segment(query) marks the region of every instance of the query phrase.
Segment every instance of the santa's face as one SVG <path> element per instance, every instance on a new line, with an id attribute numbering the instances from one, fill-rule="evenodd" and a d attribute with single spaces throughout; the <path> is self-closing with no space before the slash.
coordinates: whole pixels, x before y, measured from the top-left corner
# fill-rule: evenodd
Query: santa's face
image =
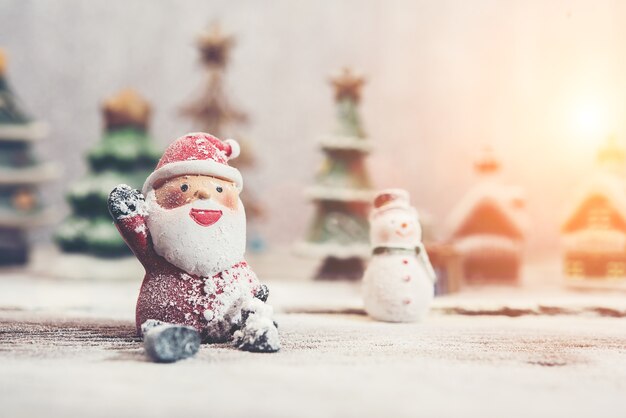
<path id="1" fill-rule="evenodd" d="M 157 202 L 160 206 L 166 209 L 173 209 L 193 202 L 200 199 L 212 199 L 233 210 L 236 210 L 238 205 L 238 191 L 233 183 L 219 178 L 203 175 L 186 175 L 169 179 L 162 183 L 155 185 L 155 191 Z"/>
<path id="2" fill-rule="evenodd" d="M 421 242 L 421 237 L 422 233 L 416 210 L 411 207 L 409 208 L 394 208 L 378 211 L 371 217 L 371 224 L 370 237 L 373 246 L 392 246 L 413 248 Z"/>
<path id="3" fill-rule="evenodd" d="M 238 190 L 232 182 L 209 176 L 192 175 L 173 178 L 155 186 L 155 190 L 150 191 L 146 197 L 147 223 L 151 236 L 155 251 L 172 264 L 191 274 L 202 276 L 212 276 L 243 260 L 245 249 L 246 221 L 244 208 L 240 201 Z"/>

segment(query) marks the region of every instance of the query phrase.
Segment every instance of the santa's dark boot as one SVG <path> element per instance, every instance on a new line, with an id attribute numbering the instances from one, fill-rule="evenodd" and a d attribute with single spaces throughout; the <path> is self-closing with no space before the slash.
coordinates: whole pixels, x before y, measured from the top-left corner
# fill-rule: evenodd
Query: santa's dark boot
<path id="1" fill-rule="evenodd" d="M 233 334 L 238 328 L 237 326 L 232 324 L 230 320 L 226 319 L 214 319 L 208 322 L 202 334 L 202 342 L 210 344 L 221 343 L 229 342 L 232 338 Z"/>
<path id="2" fill-rule="evenodd" d="M 144 331 L 144 346 L 146 353 L 152 361 L 163 363 L 170 363 L 190 357 L 196 354 L 199 349 L 201 340 L 200 335 L 195 328 L 187 326 L 161 323 L 155 326 L 147 327 Z"/>
<path id="3" fill-rule="evenodd" d="M 272 310 L 271 306 L 264 304 L 260 299 L 254 299 L 246 304 L 243 309 L 242 314 L 243 323 L 242 328 L 234 333 L 234 345 L 241 350 L 253 352 L 261 352 L 266 353 L 277 352 L 280 348 L 280 342 L 277 325 L 272 319 Z"/>

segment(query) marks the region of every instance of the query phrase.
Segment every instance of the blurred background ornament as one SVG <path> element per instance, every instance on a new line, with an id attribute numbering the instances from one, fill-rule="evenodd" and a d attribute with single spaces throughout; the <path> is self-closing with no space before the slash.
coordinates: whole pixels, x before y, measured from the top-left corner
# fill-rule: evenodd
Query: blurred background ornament
<path id="1" fill-rule="evenodd" d="M 106 202 L 111 189 L 121 183 L 127 184 L 134 188 L 140 188 L 160 158 L 161 152 L 148 134 L 148 127 L 151 111 L 149 103 L 134 91 L 127 88 L 106 100 L 102 107 L 104 122 L 104 132 L 101 140 L 87 155 L 90 172 L 82 179 L 72 186 L 67 197 L 72 210 L 71 215 L 62 223 L 56 234 L 56 241 L 64 251 L 90 254 L 103 257 L 131 255 L 130 250 L 122 239 L 111 221 Z"/>
<path id="2" fill-rule="evenodd" d="M 507 284 L 518 283 L 522 260 L 523 244 L 527 227 L 527 217 L 525 209 L 525 201 L 519 188 L 505 184 L 500 177 L 500 163 L 490 148 L 486 147 L 479 156 L 474 165 L 478 180 L 477 184 L 470 189 L 452 212 L 448 221 L 448 241 L 460 255 L 462 260 L 462 272 L 465 282 L 471 284 L 484 283 Z"/>
<path id="3" fill-rule="evenodd" d="M 51 223 L 55 218 L 53 210 L 45 207 L 40 197 L 39 190 L 43 183 L 50 181 L 57 177 L 58 171 L 54 164 L 40 162 L 33 152 L 33 144 L 44 136 L 45 129 L 42 124 L 34 121 L 22 110 L 21 105 L 12 90 L 6 77 L 7 63 L 4 51 L 0 50 L 0 265 L 26 264 L 30 250 L 26 230 Z"/>
<path id="4" fill-rule="evenodd" d="M 563 269 L 567 284 L 578 287 L 613 286 L 626 283 L 626 153 L 622 145 L 613 137 L 609 137 L 597 154 L 596 167 L 579 188 L 574 200 L 569 209 L 562 227 Z"/>
<path id="5" fill-rule="evenodd" d="M 236 42 L 234 37 L 223 33 L 219 24 L 214 23 L 203 33 L 198 38 L 197 44 L 200 54 L 201 60 L 207 74 L 206 86 L 198 98 L 182 108 L 181 113 L 192 121 L 193 130 L 209 133 L 223 140 L 233 137 L 240 145 L 241 149 L 240 156 L 232 161 L 232 165 L 241 171 L 245 178 L 247 184 L 254 184 L 254 174 L 253 170 L 257 164 L 253 145 L 242 131 L 242 127 L 250 122 L 248 115 L 232 103 L 225 91 L 225 79 L 231 51 Z M 249 249 L 253 251 L 262 251 L 266 246 L 263 238 L 258 228 L 258 223 L 267 215 L 262 203 L 251 187 L 244 187 L 240 197 L 246 208 L 247 224 L 247 240 Z"/>
<path id="6" fill-rule="evenodd" d="M 234 37 L 223 34 L 218 24 L 213 24 L 206 32 L 202 33 L 198 39 L 197 45 L 201 55 L 202 63 L 206 69 L 207 77 L 206 87 L 202 90 L 200 96 L 182 109 L 182 114 L 191 119 L 196 129 L 209 133 L 220 138 L 231 133 L 235 126 L 247 122 L 248 116 L 234 106 L 224 91 L 224 80 L 231 48 L 235 45 Z"/>
<path id="7" fill-rule="evenodd" d="M 369 226 L 367 218 L 372 195 L 371 184 L 365 163 L 365 158 L 371 149 L 363 128 L 358 108 L 365 79 L 348 68 L 344 68 L 340 73 L 331 78 L 330 82 L 334 89 L 337 110 L 336 125 L 332 134 L 322 137 L 321 146 L 324 156 L 324 160 L 315 180 L 315 185 L 308 190 L 308 195 L 316 206 L 315 217 L 304 241 L 297 243 L 296 251 L 303 255 L 322 258 L 323 261 L 315 277 L 319 279 L 335 279 L 339 278 L 360 279 L 363 274 L 363 260 L 369 256 Z"/>

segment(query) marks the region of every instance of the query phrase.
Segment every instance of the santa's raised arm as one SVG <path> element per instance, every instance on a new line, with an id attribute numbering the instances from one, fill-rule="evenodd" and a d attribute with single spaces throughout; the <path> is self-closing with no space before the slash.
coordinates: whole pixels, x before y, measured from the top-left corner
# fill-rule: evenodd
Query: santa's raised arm
<path id="1" fill-rule="evenodd" d="M 127 185 L 121 184 L 114 188 L 109 196 L 108 203 L 109 211 L 115 222 L 117 228 L 123 238 L 135 255 L 145 268 L 152 266 L 162 260 L 155 252 L 151 243 L 146 224 L 144 203 L 145 205 L 145 198 L 138 190 L 134 189 Z"/>

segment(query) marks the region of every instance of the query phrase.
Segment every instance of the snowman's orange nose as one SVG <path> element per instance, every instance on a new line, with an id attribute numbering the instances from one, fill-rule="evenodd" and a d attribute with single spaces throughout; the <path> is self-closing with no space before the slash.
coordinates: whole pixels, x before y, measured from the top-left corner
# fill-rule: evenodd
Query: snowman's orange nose
<path id="1" fill-rule="evenodd" d="M 407 228 L 408 224 L 406 223 L 402 223 L 401 226 L 403 228 Z"/>

